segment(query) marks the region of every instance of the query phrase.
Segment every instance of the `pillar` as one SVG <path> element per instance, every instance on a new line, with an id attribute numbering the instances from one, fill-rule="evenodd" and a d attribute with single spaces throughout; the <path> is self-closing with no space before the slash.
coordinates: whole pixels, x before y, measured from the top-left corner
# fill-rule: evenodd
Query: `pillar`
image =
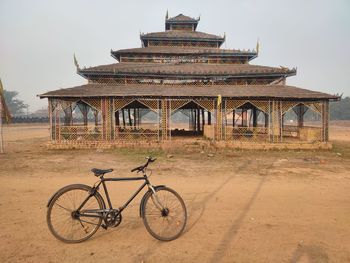
<path id="1" fill-rule="evenodd" d="M 222 137 L 223 125 L 223 109 L 221 101 L 218 100 L 217 102 L 216 117 L 216 130 L 215 139 L 220 140 L 222 140 L 223 136 Z"/>
<path id="2" fill-rule="evenodd" d="M 270 117 L 271 115 L 270 135 L 270 141 L 273 142 L 278 142 L 282 141 L 282 130 L 281 132 L 282 126 L 282 108 L 281 101 L 272 101 L 270 109 L 271 111 Z"/>
<path id="3" fill-rule="evenodd" d="M 116 111 L 115 114 L 115 124 L 116 126 L 120 126 L 119 113 L 119 111 Z"/>
<path id="4" fill-rule="evenodd" d="M 102 138 L 105 140 L 111 140 L 113 137 L 114 132 L 113 123 L 113 106 L 112 99 L 110 98 L 103 98 L 102 101 L 102 126 Z"/>
<path id="5" fill-rule="evenodd" d="M 199 133 L 201 129 L 200 128 L 200 110 L 198 107 L 196 111 L 197 111 L 197 130 Z"/>
<path id="6" fill-rule="evenodd" d="M 329 101 L 327 100 L 322 103 L 322 129 L 323 141 L 325 142 L 329 141 L 329 120 L 330 116 L 329 111 Z"/>
<path id="7" fill-rule="evenodd" d="M 232 114 L 232 127 L 235 127 L 235 109 L 233 109 Z"/>
<path id="8" fill-rule="evenodd" d="M 97 109 L 93 109 L 94 119 L 95 126 L 98 126 L 98 110 Z"/>
<path id="9" fill-rule="evenodd" d="M 161 127 L 162 133 L 161 131 L 162 136 L 162 140 L 168 140 L 169 138 L 169 104 L 167 100 L 166 99 L 162 99 L 161 102 Z"/>
<path id="10" fill-rule="evenodd" d="M 258 115 L 257 117 L 258 113 L 258 110 L 255 108 L 252 109 L 253 119 L 253 127 L 257 127 L 257 119 Z"/>
<path id="11" fill-rule="evenodd" d="M 247 110 L 246 109 L 242 109 L 242 127 L 247 127 L 248 126 L 247 123 Z"/>

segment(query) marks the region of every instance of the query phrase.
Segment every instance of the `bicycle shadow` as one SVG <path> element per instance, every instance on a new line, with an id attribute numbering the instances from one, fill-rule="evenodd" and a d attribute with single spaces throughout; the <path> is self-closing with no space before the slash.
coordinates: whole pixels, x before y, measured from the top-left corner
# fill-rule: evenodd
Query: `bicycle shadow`
<path id="1" fill-rule="evenodd" d="M 191 214 L 199 213 L 195 219 L 189 224 L 187 226 L 184 232 L 184 234 L 185 234 L 191 230 L 199 221 L 202 217 L 206 209 L 206 204 L 227 184 L 236 177 L 230 176 L 229 176 L 216 188 L 208 194 L 201 200 L 197 202 L 193 201 L 189 203 L 188 208 L 189 214 L 190 214 L 188 222 L 192 218 Z M 249 160 L 237 167 L 234 172 L 239 172 L 239 170 L 247 168 L 247 167 L 251 162 L 251 160 Z M 194 199 L 195 200 L 196 199 L 196 195 Z"/>
<path id="2" fill-rule="evenodd" d="M 223 187 L 236 177 L 232 176 L 229 176 L 212 191 L 207 194 L 200 200 L 196 201 L 198 194 L 194 194 L 194 198 L 190 198 L 186 194 L 185 202 L 187 207 L 188 217 L 187 225 L 183 235 L 186 235 L 200 221 L 206 209 L 206 205 L 219 191 L 223 189 Z M 159 249 L 159 246 L 164 246 L 162 245 L 168 244 L 163 242 L 154 240 L 154 243 L 142 254 L 146 255 L 146 258 L 141 258 L 146 261 L 151 257 L 156 249 Z M 251 161 L 252 160 L 248 160 L 234 169 L 232 173 L 237 173 L 241 170 L 247 168 Z"/>
<path id="3" fill-rule="evenodd" d="M 215 252 L 211 258 L 208 262 L 213 263 L 220 262 L 225 254 L 225 253 L 229 247 L 230 244 L 235 237 L 242 223 L 250 209 L 257 197 L 266 179 L 266 176 L 265 176 L 261 178 L 261 179 L 251 197 L 245 206 L 242 212 L 241 213 L 233 223 L 231 227 L 227 230 L 225 234 L 219 243 Z"/>
<path id="4" fill-rule="evenodd" d="M 314 245 L 301 245 L 299 244 L 295 250 L 290 261 L 288 262 L 292 263 L 303 262 L 307 262 L 314 263 L 312 262 L 319 263 L 327 263 L 329 262 L 329 258 L 327 254 L 322 247 Z"/>

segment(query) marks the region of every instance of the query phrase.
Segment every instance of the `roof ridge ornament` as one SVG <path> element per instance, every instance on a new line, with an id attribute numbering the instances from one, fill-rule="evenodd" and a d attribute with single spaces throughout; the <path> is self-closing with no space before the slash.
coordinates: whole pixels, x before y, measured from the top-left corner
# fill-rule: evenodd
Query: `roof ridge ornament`
<path id="1" fill-rule="evenodd" d="M 165 20 L 168 20 L 169 17 L 168 12 L 168 8 L 166 12 Z"/>
<path id="2" fill-rule="evenodd" d="M 260 45 L 259 41 L 260 43 L 259 37 L 257 40 L 256 49 L 256 53 L 259 54 L 259 49 Z"/>
<path id="3" fill-rule="evenodd" d="M 74 54 L 74 63 L 76 67 L 77 71 L 81 70 L 80 69 L 78 62 L 76 58 L 75 53 Z"/>

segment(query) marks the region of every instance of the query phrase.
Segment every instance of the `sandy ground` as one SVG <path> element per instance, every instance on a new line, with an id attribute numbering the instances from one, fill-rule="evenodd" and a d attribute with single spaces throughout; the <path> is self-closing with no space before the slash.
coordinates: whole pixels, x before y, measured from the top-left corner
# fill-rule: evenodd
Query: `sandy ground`
<path id="1" fill-rule="evenodd" d="M 350 123 L 336 123 L 331 129 L 331 138 L 335 140 L 333 151 L 256 151 L 210 150 L 214 157 L 208 157 L 209 150 L 202 149 L 196 143 L 185 145 L 181 151 L 177 150 L 169 153 L 174 157 L 166 158 L 169 152 L 128 149 L 101 150 L 47 150 L 44 146 L 48 136 L 48 128 L 42 125 L 5 127 L 6 154 L 0 156 L 0 220 L 1 224 L 0 239 L 0 262 L 195 262 L 350 262 Z M 88 171 L 93 167 L 106 168 L 115 168 L 114 176 L 131 176 L 129 170 L 143 162 L 143 157 L 151 153 L 159 158 L 154 165 L 151 180 L 154 184 L 165 184 L 177 190 L 183 197 L 187 205 L 189 217 L 185 233 L 177 240 L 170 242 L 157 241 L 149 235 L 138 215 L 140 197 L 132 203 L 123 214 L 123 221 L 119 227 L 106 230 L 100 229 L 91 239 L 83 243 L 70 245 L 58 241 L 49 233 L 46 223 L 46 203 L 50 196 L 58 189 L 65 185 L 75 183 L 93 184 L 97 179 Z M 125 200 L 138 185 L 124 182 L 111 185 L 112 198 L 117 207 Z"/>

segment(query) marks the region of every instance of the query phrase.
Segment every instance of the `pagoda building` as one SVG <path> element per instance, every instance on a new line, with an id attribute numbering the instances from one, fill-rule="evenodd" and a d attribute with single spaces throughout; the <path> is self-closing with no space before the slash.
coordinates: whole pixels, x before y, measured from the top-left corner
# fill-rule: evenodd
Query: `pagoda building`
<path id="1" fill-rule="evenodd" d="M 249 64 L 259 54 L 259 42 L 254 50 L 220 49 L 225 40 L 225 35 L 221 36 L 196 31 L 200 18 L 192 18 L 181 14 L 170 19 L 167 14 L 165 20 L 165 31 L 140 34 L 141 48 L 111 50 L 111 56 L 116 59 L 117 63 L 86 68 L 80 68 L 75 58 L 77 73 L 88 81 L 85 85 L 51 91 L 38 96 L 48 98 L 49 106 L 51 145 L 95 146 L 114 145 L 122 143 L 149 141 L 161 143 L 177 138 L 190 137 L 201 137 L 215 141 L 223 141 L 233 143 L 260 144 L 283 143 L 290 145 L 297 143 L 322 145 L 328 141 L 329 117 L 329 101 L 340 99 L 336 96 L 286 85 L 286 78 L 296 75 L 296 69 L 255 65 Z"/>

